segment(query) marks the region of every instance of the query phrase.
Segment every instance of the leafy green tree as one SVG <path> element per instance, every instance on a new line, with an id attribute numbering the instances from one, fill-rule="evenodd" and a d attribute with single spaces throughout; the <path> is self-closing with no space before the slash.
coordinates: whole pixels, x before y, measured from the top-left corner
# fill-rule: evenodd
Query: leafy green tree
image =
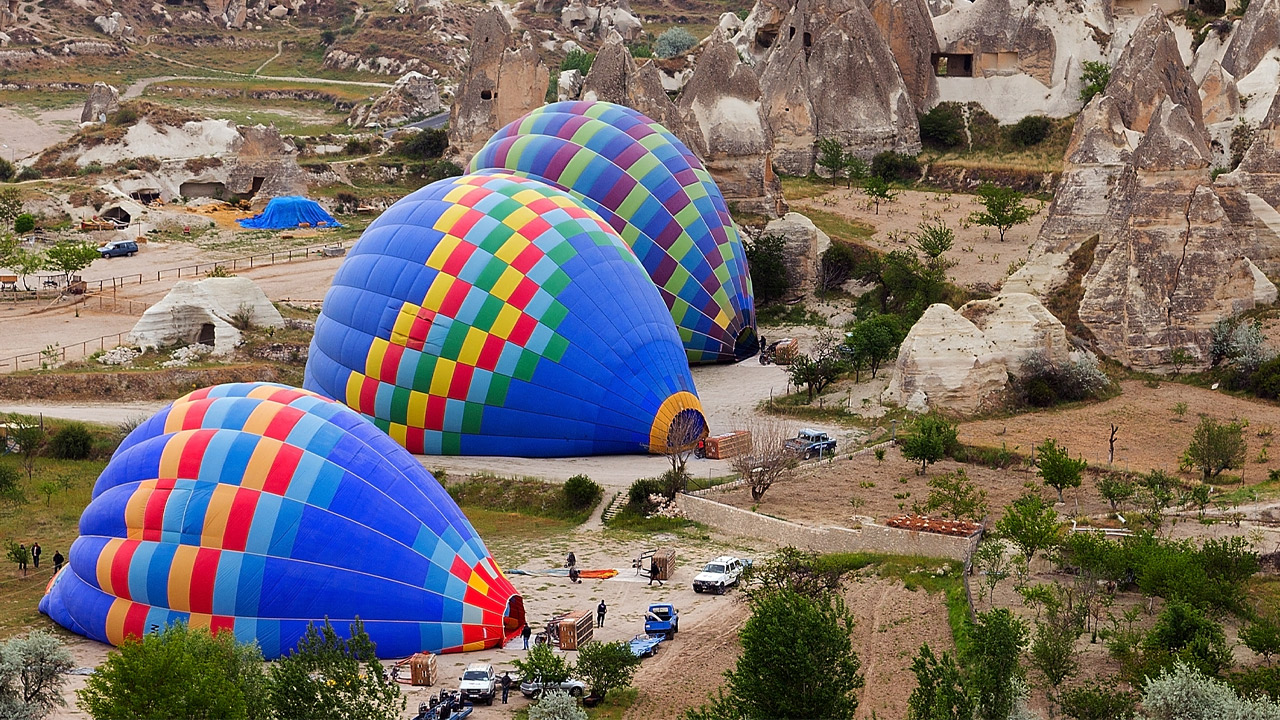
<path id="1" fill-rule="evenodd" d="M 25 635 L 11 638 L 0 645 L 0 717 L 18 720 L 38 720 L 49 714 L 54 708 L 66 706 L 60 690 L 65 683 L 65 674 L 73 667 L 71 654 L 57 637 L 45 631 L 37 630 Z"/>
<path id="2" fill-rule="evenodd" d="M 130 636 L 87 678 L 85 687 L 76 693 L 79 705 L 97 720 L 166 720 L 173 718 L 203 720 L 271 718 L 261 652 L 256 645 L 243 645 L 236 642 L 232 633 L 224 631 L 216 635 L 178 623 L 142 638 Z"/>
<path id="3" fill-rule="evenodd" d="M 1026 223 L 1033 215 L 1033 210 L 1023 204 L 1024 196 L 1020 191 L 985 183 L 978 188 L 977 192 L 984 206 L 984 211 L 972 213 L 969 218 L 970 222 L 979 225 L 998 228 L 1000 241 L 1004 242 L 1006 232 L 1013 226 Z"/>
<path id="4" fill-rule="evenodd" d="M 523 680 L 539 680 L 550 683 L 558 683 L 568 678 L 571 672 L 571 668 L 564 658 L 554 653 L 548 644 L 537 644 L 530 648 L 525 658 L 513 660 L 512 664 Z"/>
<path id="5" fill-rule="evenodd" d="M 19 234 L 31 233 L 35 228 L 36 221 L 34 216 L 28 213 L 22 213 L 15 218 L 14 223 L 14 231 Z"/>
<path id="6" fill-rule="evenodd" d="M 939 659 L 934 653 L 926 642 L 912 662 L 911 669 L 917 680 L 917 688 L 913 690 L 908 700 L 907 720 L 972 720 L 974 712 L 973 700 L 966 688 L 963 677 L 953 658 L 945 651 Z"/>
<path id="7" fill-rule="evenodd" d="M 964 120 L 959 103 L 945 102 L 918 116 L 921 140 L 925 145 L 942 149 L 950 149 L 961 145 L 965 142 L 964 129 Z"/>
<path id="8" fill-rule="evenodd" d="M 837 594 L 816 598 L 785 589 L 752 599 L 752 613 L 740 633 L 742 652 L 734 669 L 726 673 L 729 694 L 743 713 L 742 717 L 789 719 L 829 718 L 834 720 L 853 718 L 858 703 L 855 691 L 862 687 L 863 679 L 858 673 L 861 664 L 849 640 L 855 621 Z"/>
<path id="9" fill-rule="evenodd" d="M 1097 489 L 1100 496 L 1109 503 L 1113 512 L 1118 511 L 1119 504 L 1133 497 L 1135 492 L 1135 484 L 1122 475 L 1115 473 L 1109 473 L 1100 477 L 1097 484 Z"/>
<path id="10" fill-rule="evenodd" d="M 858 365 L 865 364 L 875 378 L 882 364 L 897 357 L 899 347 L 905 336 L 900 318 L 893 315 L 878 314 L 856 323 L 849 327 L 845 342 L 850 354 Z"/>
<path id="11" fill-rule="evenodd" d="M 560 67 L 560 71 L 565 71 L 578 70 L 584 77 L 588 74 L 595 58 L 595 54 L 578 49 L 574 49 L 569 51 L 561 62 Z"/>
<path id="12" fill-rule="evenodd" d="M 994 603 L 994 593 L 999 583 L 1006 579 L 1010 576 L 1013 562 L 1005 553 L 1005 547 L 1003 542 L 996 531 L 992 530 L 985 534 L 973 555 L 973 562 L 985 579 L 986 591 L 990 604 Z"/>
<path id="13" fill-rule="evenodd" d="M 837 138 L 822 138 L 817 141 L 816 147 L 818 152 L 816 160 L 817 165 L 827 170 L 833 181 L 837 178 L 844 176 L 846 165 L 846 154 L 843 146 Z"/>
<path id="14" fill-rule="evenodd" d="M 925 474 L 928 465 L 944 458 L 957 445 L 957 433 L 956 426 L 937 413 L 930 413 L 920 417 L 916 422 L 913 431 L 902 438 L 900 445 L 903 457 L 921 462 L 921 474 Z"/>
<path id="15" fill-rule="evenodd" d="M 586 681 L 593 695 L 603 698 L 611 690 L 628 687 L 642 660 L 632 652 L 628 643 L 620 641 L 605 643 L 592 641 L 580 647 L 576 669 L 577 675 Z"/>
<path id="16" fill-rule="evenodd" d="M 28 277 L 48 268 L 48 259 L 43 252 L 22 249 L 18 248 L 12 251 L 2 264 L 11 269 L 22 278 L 24 288 L 29 291 L 33 289 L 28 281 Z"/>
<path id="17" fill-rule="evenodd" d="M 1074 720 L 1126 720 L 1132 717 L 1135 710 L 1136 701 L 1131 693 L 1117 689 L 1113 683 L 1106 684 L 1095 682 L 1063 690 L 1059 697 L 1060 708 L 1065 716 Z"/>
<path id="18" fill-rule="evenodd" d="M 744 244 L 755 295 L 760 304 L 765 305 L 782 300 L 791 286 L 790 277 L 784 259 L 785 239 L 779 235 L 766 234 L 753 242 L 748 240 Z"/>
<path id="19" fill-rule="evenodd" d="M 813 353 L 798 356 L 788 368 L 789 377 L 792 383 L 807 388 L 809 403 L 818 394 L 848 371 L 850 365 L 834 333 L 827 328 L 819 332 L 813 344 Z"/>
<path id="20" fill-rule="evenodd" d="M 407 705 L 397 683 L 389 677 L 377 659 L 375 645 L 364 630 L 358 617 L 350 626 L 350 639 L 342 638 L 327 619 L 321 628 L 310 625 L 294 651 L 274 664 L 269 671 L 268 692 L 278 720 L 308 720 L 314 718 L 342 718 L 346 720 L 376 720 L 397 718 Z"/>
<path id="21" fill-rule="evenodd" d="M 1058 703 L 1058 689 L 1066 679 L 1075 675 L 1079 668 L 1075 646 L 1075 642 L 1083 630 L 1082 622 L 1083 618 L 1076 608 L 1066 608 L 1061 602 L 1053 602 L 1046 605 L 1044 619 L 1036 622 L 1035 634 L 1030 647 L 1029 655 L 1032 666 L 1044 680 L 1050 701 Z"/>
<path id="22" fill-rule="evenodd" d="M 973 481 L 968 478 L 965 469 L 961 469 L 935 477 L 928 482 L 931 489 L 926 502 L 925 509 L 930 512 L 941 510 L 944 517 L 950 517 L 958 520 L 967 518 L 977 521 L 987 513 L 986 492 L 977 488 Z"/>
<path id="23" fill-rule="evenodd" d="M 1018 683 L 1026 675 L 1018 660 L 1029 638 L 1026 624 L 1004 607 L 977 614 L 977 620 L 970 625 L 970 643 L 967 653 L 967 663 L 970 670 L 969 686 L 975 700 L 976 708 L 975 718 L 982 720 L 1008 720 L 1018 694 Z"/>
<path id="24" fill-rule="evenodd" d="M 1088 464 L 1082 459 L 1071 459 L 1066 446 L 1059 446 L 1054 438 L 1049 438 L 1037 448 L 1038 457 L 1036 461 L 1039 475 L 1046 486 L 1054 488 L 1058 494 L 1058 502 L 1063 502 L 1063 490 L 1068 487 L 1075 488 L 1081 486 L 1081 474 Z"/>
<path id="25" fill-rule="evenodd" d="M 1005 513 L 996 524 L 997 531 L 1016 545 L 1030 564 L 1033 560 L 1037 551 L 1054 546 L 1058 543 L 1062 533 L 1057 514 L 1053 507 L 1036 493 L 1026 493 L 1005 508 Z"/>
<path id="26" fill-rule="evenodd" d="M 1104 91 L 1110 80 L 1111 66 L 1104 62 L 1094 61 L 1084 61 L 1083 66 L 1083 72 L 1081 78 L 1082 86 L 1079 95 L 1081 101 L 1086 104 L 1096 95 Z"/>
<path id="27" fill-rule="evenodd" d="M 1142 500 L 1147 509 L 1146 516 L 1148 521 L 1158 528 L 1163 520 L 1163 511 L 1171 505 L 1174 499 L 1174 490 L 1178 483 L 1176 479 L 1162 470 L 1154 470 L 1140 477 L 1140 482 L 1142 489 Z"/>
<path id="28" fill-rule="evenodd" d="M 1263 656 L 1267 664 L 1271 664 L 1271 655 L 1280 653 L 1280 624 L 1273 615 L 1258 615 L 1255 619 L 1239 630 L 1239 637 L 1243 644 L 1255 653 Z"/>
<path id="29" fill-rule="evenodd" d="M 19 461 L 26 473 L 29 481 L 32 479 L 37 459 L 47 440 L 47 433 L 39 419 L 31 415 L 19 414 L 9 414 L 7 421 L 9 426 L 7 430 L 7 436 L 10 442 L 17 445 L 17 452 L 20 457 Z"/>
<path id="30" fill-rule="evenodd" d="M 1244 464 L 1247 453 L 1247 446 L 1242 426 L 1238 423 L 1220 423 L 1211 417 L 1203 416 L 1194 432 L 1192 440 L 1186 451 L 1186 456 L 1192 466 L 1200 469 L 1205 483 L 1216 477 L 1225 470 L 1240 467 Z"/>
<path id="31" fill-rule="evenodd" d="M 9 539 L 5 539 L 6 557 L 14 563 L 19 565 L 24 568 L 24 577 L 26 573 L 25 569 L 31 560 L 30 550 L 23 544 Z"/>
<path id="32" fill-rule="evenodd" d="M 916 248 L 926 258 L 925 262 L 928 267 L 941 277 L 952 264 L 943 258 L 943 254 L 952 249 L 954 242 L 954 233 L 942 220 L 932 223 L 923 222 L 919 224 L 917 231 L 911 233 Z"/>
<path id="33" fill-rule="evenodd" d="M 863 185 L 863 191 L 874 204 L 876 214 L 878 215 L 878 210 L 881 203 L 889 203 L 894 201 L 898 195 L 898 191 L 894 190 L 889 182 L 883 178 L 877 175 L 868 178 Z"/>
<path id="34" fill-rule="evenodd" d="M 1166 656 L 1173 660 L 1180 660 L 1208 676 L 1214 676 L 1231 664 L 1232 659 L 1222 626 L 1202 611 L 1191 604 L 1175 599 L 1166 604 L 1143 643 L 1143 648 L 1149 655 Z"/>
<path id="35" fill-rule="evenodd" d="M 0 158 L 0 182 L 9 182 L 15 177 L 16 173 L 15 167 L 8 159 Z"/>
<path id="36" fill-rule="evenodd" d="M 80 272 L 101 256 L 96 247 L 86 242 L 63 241 L 58 243 L 46 250 L 47 268 L 64 273 L 64 283 L 69 283 L 71 274 Z"/>

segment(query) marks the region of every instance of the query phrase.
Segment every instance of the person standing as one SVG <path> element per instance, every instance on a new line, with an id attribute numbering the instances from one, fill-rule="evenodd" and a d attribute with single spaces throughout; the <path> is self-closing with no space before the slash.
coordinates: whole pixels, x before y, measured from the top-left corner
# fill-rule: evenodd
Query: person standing
<path id="1" fill-rule="evenodd" d="M 566 561 L 566 567 L 572 571 L 576 566 L 576 558 L 574 553 L 570 551 L 567 556 Z"/>
<path id="2" fill-rule="evenodd" d="M 54 567 L 54 571 L 55 575 L 61 570 L 64 563 L 64 558 L 56 548 L 53 557 Z"/>
<path id="3" fill-rule="evenodd" d="M 597 608 L 597 627 L 603 628 L 605 616 L 607 611 L 607 607 L 605 601 L 601 600 Z"/>
<path id="4" fill-rule="evenodd" d="M 660 578 L 660 572 L 656 562 L 651 562 L 649 572 L 649 581 L 648 585 L 651 586 L 653 581 L 657 580 L 660 587 L 664 586 L 663 582 Z"/>
<path id="5" fill-rule="evenodd" d="M 38 569 L 42 551 L 38 542 L 32 544 L 31 551 L 32 562 L 34 569 Z"/>
<path id="6" fill-rule="evenodd" d="M 505 672 L 501 680 L 502 696 L 502 704 L 508 704 L 508 697 L 512 683 L 512 679 L 510 677 L 509 672 Z"/>
<path id="7" fill-rule="evenodd" d="M 529 643 L 532 633 L 531 627 L 526 623 L 522 631 L 524 650 L 529 650 Z"/>
<path id="8" fill-rule="evenodd" d="M 19 553 L 18 551 L 19 568 L 25 577 L 27 570 L 27 565 L 29 553 L 25 545 L 20 543 Z"/>

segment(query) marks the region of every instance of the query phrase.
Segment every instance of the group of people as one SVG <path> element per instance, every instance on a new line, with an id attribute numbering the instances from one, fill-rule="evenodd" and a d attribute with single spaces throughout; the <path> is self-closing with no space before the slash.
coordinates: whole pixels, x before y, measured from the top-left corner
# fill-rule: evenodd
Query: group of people
<path id="1" fill-rule="evenodd" d="M 18 558 L 19 568 L 25 576 L 27 571 L 28 557 L 34 569 L 39 569 L 42 553 L 42 549 L 38 542 L 36 542 L 28 549 L 25 544 L 20 544 L 19 549 Z M 62 568 L 65 562 L 65 558 L 56 548 L 52 558 L 54 574 L 58 573 Z"/>

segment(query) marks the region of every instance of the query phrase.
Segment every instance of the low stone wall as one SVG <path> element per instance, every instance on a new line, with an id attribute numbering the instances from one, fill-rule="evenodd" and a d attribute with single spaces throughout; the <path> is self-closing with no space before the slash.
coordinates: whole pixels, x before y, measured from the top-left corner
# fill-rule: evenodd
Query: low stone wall
<path id="1" fill-rule="evenodd" d="M 813 527 L 769 517 L 703 498 L 689 495 L 678 495 L 675 501 L 690 520 L 702 523 L 727 533 L 770 541 L 782 546 L 791 546 L 816 552 L 876 552 L 901 555 L 917 555 L 966 561 L 979 535 L 962 538 L 931 533 L 914 532 L 865 522 L 860 529 L 837 527 Z"/>

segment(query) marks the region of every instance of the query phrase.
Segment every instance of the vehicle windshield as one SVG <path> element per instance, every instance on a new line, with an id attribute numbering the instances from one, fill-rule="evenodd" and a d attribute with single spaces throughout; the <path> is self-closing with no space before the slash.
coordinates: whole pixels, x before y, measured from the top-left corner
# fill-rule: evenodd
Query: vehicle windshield
<path id="1" fill-rule="evenodd" d="M 487 680 L 488 676 L 487 672 L 479 670 L 469 670 L 464 673 L 463 680 Z"/>
<path id="2" fill-rule="evenodd" d="M 713 563 L 708 563 L 704 568 L 704 572 L 711 573 L 725 573 L 725 567 L 723 564 Z"/>

